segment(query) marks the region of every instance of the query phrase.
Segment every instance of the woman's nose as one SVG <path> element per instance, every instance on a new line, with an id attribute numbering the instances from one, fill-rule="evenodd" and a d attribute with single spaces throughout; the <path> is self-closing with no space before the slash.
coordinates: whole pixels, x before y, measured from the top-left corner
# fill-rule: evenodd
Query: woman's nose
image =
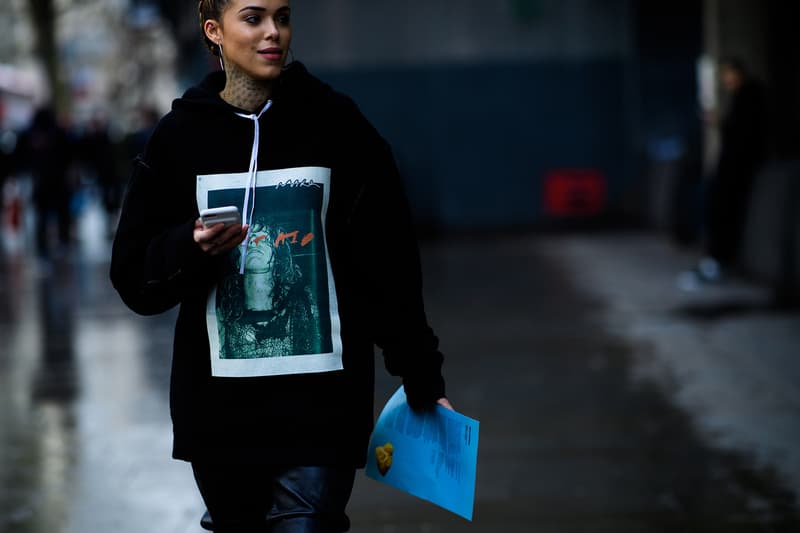
<path id="1" fill-rule="evenodd" d="M 266 24 L 265 35 L 265 40 L 270 40 L 277 41 L 279 37 L 279 33 L 277 25 L 275 21 L 271 18 L 267 18 L 265 24 Z"/>

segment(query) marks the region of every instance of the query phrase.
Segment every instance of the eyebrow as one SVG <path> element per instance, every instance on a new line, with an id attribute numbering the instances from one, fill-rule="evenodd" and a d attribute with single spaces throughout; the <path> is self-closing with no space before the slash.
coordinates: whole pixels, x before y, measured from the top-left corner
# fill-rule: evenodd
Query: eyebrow
<path id="1" fill-rule="evenodd" d="M 247 6 L 241 9 L 240 9 L 239 13 L 241 13 L 248 10 L 263 12 L 267 11 L 267 9 L 263 7 L 259 6 Z M 289 5 L 285 5 L 280 7 L 275 10 L 277 12 L 286 10 L 290 10 L 290 6 Z"/>

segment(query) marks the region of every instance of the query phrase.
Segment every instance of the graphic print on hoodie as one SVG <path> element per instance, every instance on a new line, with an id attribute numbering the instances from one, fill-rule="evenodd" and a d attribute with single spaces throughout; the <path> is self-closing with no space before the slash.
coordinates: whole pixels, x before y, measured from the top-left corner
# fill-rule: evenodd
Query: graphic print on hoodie
<path id="1" fill-rule="evenodd" d="M 199 209 L 232 205 L 245 207 L 244 220 L 251 225 L 246 243 L 228 253 L 218 284 L 209 293 L 206 314 L 213 377 L 250 377 L 332 371 L 342 369 L 342 347 L 337 300 L 324 231 L 330 186 L 330 168 L 304 167 L 251 173 L 204 175 L 197 177 L 197 203 Z"/>

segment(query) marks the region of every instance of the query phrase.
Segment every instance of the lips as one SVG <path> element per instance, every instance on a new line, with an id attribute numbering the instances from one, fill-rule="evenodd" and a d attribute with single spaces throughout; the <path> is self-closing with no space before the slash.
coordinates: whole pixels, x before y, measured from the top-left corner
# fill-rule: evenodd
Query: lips
<path id="1" fill-rule="evenodd" d="M 283 49 L 275 47 L 271 48 L 263 49 L 258 51 L 259 55 L 269 60 L 274 61 L 280 61 L 283 55 Z"/>

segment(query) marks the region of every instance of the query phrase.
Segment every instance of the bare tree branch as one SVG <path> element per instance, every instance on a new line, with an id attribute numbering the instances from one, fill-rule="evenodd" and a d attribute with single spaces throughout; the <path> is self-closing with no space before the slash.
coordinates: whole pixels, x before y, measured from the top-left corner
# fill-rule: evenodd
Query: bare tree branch
<path id="1" fill-rule="evenodd" d="M 69 95 L 60 75 L 58 51 L 55 32 L 56 17 L 55 8 L 53 0 L 28 0 L 30 14 L 36 37 L 36 53 L 44 67 L 48 84 L 49 84 L 52 101 L 58 111 L 66 111 L 69 105 Z"/>

